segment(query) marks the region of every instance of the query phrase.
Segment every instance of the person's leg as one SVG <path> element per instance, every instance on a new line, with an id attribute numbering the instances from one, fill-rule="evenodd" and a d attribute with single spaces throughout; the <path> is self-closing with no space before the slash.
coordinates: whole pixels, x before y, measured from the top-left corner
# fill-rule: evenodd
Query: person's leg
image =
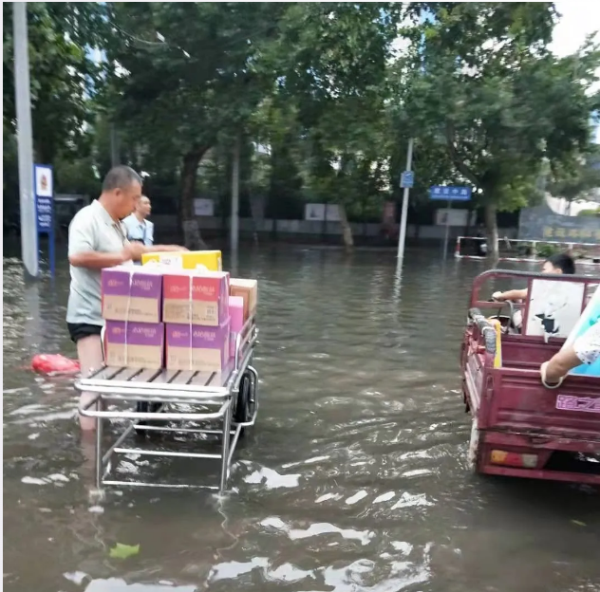
<path id="1" fill-rule="evenodd" d="M 99 370 L 103 365 L 103 355 L 101 337 L 100 335 L 90 335 L 78 339 L 77 344 L 78 357 L 80 364 L 82 377 L 87 377 L 94 371 Z M 79 415 L 81 430 L 95 430 L 97 420 Z M 88 403 L 94 398 L 95 393 L 83 392 L 81 394 L 79 404 L 80 408 Z"/>

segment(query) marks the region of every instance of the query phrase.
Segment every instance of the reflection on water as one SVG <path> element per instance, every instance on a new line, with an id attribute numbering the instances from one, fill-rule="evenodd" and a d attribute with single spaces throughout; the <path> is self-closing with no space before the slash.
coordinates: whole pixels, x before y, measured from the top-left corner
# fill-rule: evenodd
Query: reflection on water
<path id="1" fill-rule="evenodd" d="M 238 262 L 241 275 L 259 278 L 261 341 L 255 362 L 261 377 L 262 406 L 258 424 L 240 448 L 231 483 L 234 490 L 223 500 L 202 492 L 112 491 L 102 505 L 88 501 L 93 445 L 82 439 L 73 417 L 75 396 L 69 380 L 37 377 L 25 368 L 32 354 L 41 351 L 75 353 L 64 326 L 69 271 L 63 266 L 55 283 L 24 288 L 17 259 L 4 259 L 4 393 L 5 589 L 26 592 L 140 592 L 255 591 L 392 592 L 567 592 L 600 590 L 600 515 L 596 491 L 560 484 L 476 478 L 469 474 L 465 460 L 469 426 L 459 392 L 458 355 L 469 286 L 481 263 L 440 261 L 438 251 L 410 252 L 399 284 L 393 252 L 359 251 L 349 258 L 338 250 L 291 248 L 244 253 Z M 110 558 L 109 550 L 117 543 L 140 546 L 139 554 L 124 560 Z M 142 466 L 132 457 L 124 470 L 167 471 L 166 465 Z M 193 461 L 178 468 L 186 472 L 198 470 Z"/>

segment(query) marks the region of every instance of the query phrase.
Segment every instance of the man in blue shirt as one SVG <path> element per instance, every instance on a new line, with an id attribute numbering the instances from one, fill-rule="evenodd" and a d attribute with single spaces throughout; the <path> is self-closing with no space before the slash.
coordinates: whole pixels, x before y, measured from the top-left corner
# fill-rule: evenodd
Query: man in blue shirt
<path id="1" fill-rule="evenodd" d="M 126 228 L 127 232 L 127 239 L 131 242 L 139 242 L 147 246 L 152 246 L 154 242 L 154 238 L 153 231 L 154 227 L 153 223 L 147 220 L 151 212 L 151 203 L 148 197 L 143 195 L 138 202 L 135 211 L 130 215 L 124 219 L 122 221 Z"/>

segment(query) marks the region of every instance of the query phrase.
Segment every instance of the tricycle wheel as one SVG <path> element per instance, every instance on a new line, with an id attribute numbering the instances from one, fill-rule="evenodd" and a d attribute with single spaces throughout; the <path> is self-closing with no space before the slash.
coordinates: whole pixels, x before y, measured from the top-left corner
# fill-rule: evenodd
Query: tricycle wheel
<path id="1" fill-rule="evenodd" d="M 480 431 L 478 427 L 478 422 L 476 417 L 472 417 L 472 423 L 470 439 L 467 455 L 467 460 L 469 468 L 473 473 L 477 473 L 480 453 Z"/>

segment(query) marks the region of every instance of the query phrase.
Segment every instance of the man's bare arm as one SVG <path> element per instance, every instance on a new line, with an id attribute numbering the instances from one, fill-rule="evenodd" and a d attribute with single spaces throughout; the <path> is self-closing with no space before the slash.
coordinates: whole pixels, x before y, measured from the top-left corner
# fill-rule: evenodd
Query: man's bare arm
<path id="1" fill-rule="evenodd" d="M 73 254 L 69 256 L 69 263 L 75 267 L 82 267 L 94 269 L 102 269 L 119 265 L 131 259 L 124 251 L 112 253 L 104 253 L 92 251 Z"/>
<path id="2" fill-rule="evenodd" d="M 512 290 L 504 292 L 495 292 L 492 297 L 496 300 L 502 301 L 506 301 L 523 300 L 527 298 L 528 290 L 526 289 L 520 289 L 516 290 Z"/>

